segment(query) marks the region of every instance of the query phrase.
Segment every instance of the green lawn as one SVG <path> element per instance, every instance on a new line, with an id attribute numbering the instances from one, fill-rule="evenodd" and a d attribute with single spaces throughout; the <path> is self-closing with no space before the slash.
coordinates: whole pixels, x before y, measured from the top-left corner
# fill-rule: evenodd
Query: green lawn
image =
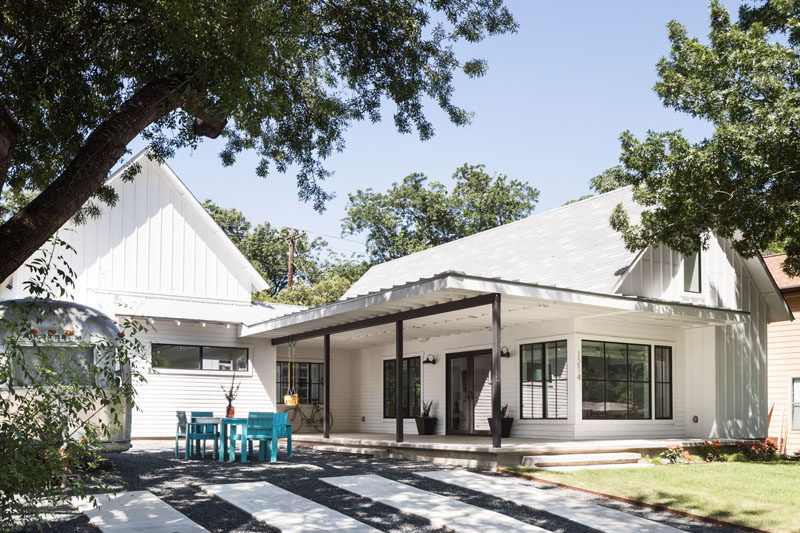
<path id="1" fill-rule="evenodd" d="M 589 470 L 570 472 L 552 472 L 519 467 L 508 470 L 577 487 L 675 509 L 769 531 L 782 532 L 800 532 L 800 462 L 776 462 L 754 463 L 735 462 L 685 465 L 664 465 L 635 469 Z"/>

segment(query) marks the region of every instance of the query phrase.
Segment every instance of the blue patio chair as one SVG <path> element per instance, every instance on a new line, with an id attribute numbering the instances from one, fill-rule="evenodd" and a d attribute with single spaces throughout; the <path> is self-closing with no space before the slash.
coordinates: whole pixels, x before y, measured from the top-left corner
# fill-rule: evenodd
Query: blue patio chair
<path id="1" fill-rule="evenodd" d="M 277 459 L 278 439 L 285 438 L 287 439 L 287 453 L 288 457 L 292 457 L 292 427 L 288 420 L 288 412 L 284 412 L 280 413 L 276 413 L 273 419 L 273 442 L 274 446 L 271 449 L 271 462 L 275 462 Z"/>
<path id="2" fill-rule="evenodd" d="M 176 411 L 177 423 L 176 427 L 175 448 L 175 452 L 174 454 L 175 458 L 179 458 L 179 440 L 182 436 L 185 440 L 185 446 L 188 446 L 188 440 L 186 440 L 187 434 L 187 419 L 185 411 Z"/>
<path id="3" fill-rule="evenodd" d="M 202 455 L 205 456 L 206 450 L 206 441 L 212 439 L 214 443 L 214 450 L 213 457 L 216 458 L 218 450 L 218 431 L 214 424 L 188 424 L 189 428 L 186 436 L 187 442 L 185 458 L 188 459 L 190 454 L 190 447 L 194 447 L 193 453 L 200 453 L 200 445 L 202 441 Z M 213 412 L 199 412 L 191 411 L 191 419 L 199 417 L 213 417 Z"/>

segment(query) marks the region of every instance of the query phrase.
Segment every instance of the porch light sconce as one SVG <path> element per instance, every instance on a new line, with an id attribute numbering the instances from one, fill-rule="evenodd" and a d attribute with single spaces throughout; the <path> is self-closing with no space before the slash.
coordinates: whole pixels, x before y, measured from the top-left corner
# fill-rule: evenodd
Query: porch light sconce
<path id="1" fill-rule="evenodd" d="M 423 364 L 436 364 L 436 360 L 433 354 L 429 354 L 425 356 L 423 360 Z"/>
<path id="2" fill-rule="evenodd" d="M 506 346 L 502 346 L 500 350 L 500 356 L 503 357 L 510 358 L 511 355 L 508 347 Z"/>

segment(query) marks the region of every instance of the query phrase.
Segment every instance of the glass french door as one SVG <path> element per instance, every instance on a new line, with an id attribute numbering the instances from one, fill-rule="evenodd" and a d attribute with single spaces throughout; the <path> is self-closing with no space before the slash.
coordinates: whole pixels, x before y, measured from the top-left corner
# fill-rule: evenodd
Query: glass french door
<path id="1" fill-rule="evenodd" d="M 491 416 L 491 351 L 487 350 L 446 354 L 447 434 L 484 435 L 490 434 L 488 420 Z"/>

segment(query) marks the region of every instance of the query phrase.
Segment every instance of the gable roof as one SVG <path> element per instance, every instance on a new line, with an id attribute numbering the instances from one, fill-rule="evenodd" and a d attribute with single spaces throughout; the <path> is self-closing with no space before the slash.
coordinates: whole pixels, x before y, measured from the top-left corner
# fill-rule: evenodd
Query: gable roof
<path id="1" fill-rule="evenodd" d="M 252 293 L 268 289 L 269 285 L 255 268 L 230 239 L 172 169 L 165 163 L 160 163 L 147 157 L 148 147 L 136 154 L 109 177 L 107 184 L 111 184 L 121 177 L 122 173 L 133 164 L 149 165 L 160 172 L 182 195 L 188 199 L 187 205 L 208 229 L 215 242 L 219 247 L 220 252 L 228 256 L 244 273 L 250 282 L 252 289 Z"/>
<path id="2" fill-rule="evenodd" d="M 470 275 L 602 293 L 612 294 L 619 281 L 638 254 L 627 250 L 620 234 L 611 228 L 608 221 L 613 210 L 620 202 L 633 220 L 638 220 L 643 207 L 633 201 L 631 186 L 529 216 L 520 220 L 374 266 L 343 295 L 343 300 L 432 276 L 443 271 L 463 272 Z"/>
<path id="3" fill-rule="evenodd" d="M 785 260 L 788 254 L 777 254 L 775 255 L 765 256 L 764 260 L 777 286 L 783 291 L 800 289 L 800 277 L 792 277 L 786 274 L 782 268 L 782 264 Z"/>

